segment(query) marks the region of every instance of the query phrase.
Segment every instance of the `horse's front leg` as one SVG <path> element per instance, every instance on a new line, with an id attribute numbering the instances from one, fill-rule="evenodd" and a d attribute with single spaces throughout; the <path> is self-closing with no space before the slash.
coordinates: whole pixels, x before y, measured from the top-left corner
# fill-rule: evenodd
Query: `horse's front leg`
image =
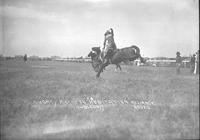
<path id="1" fill-rule="evenodd" d="M 102 62 L 104 63 L 108 62 L 104 59 L 102 59 Z M 105 67 L 104 67 L 101 72 L 103 72 L 105 69 Z"/>
<path id="2" fill-rule="evenodd" d="M 101 75 L 100 74 L 103 70 L 108 64 L 108 62 L 104 63 L 103 62 L 100 66 L 99 70 L 96 76 L 97 78 Z"/>

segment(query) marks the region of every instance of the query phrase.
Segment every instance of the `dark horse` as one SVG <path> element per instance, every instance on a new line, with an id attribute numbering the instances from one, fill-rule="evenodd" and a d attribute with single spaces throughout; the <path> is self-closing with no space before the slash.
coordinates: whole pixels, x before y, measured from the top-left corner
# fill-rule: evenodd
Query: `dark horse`
<path id="1" fill-rule="evenodd" d="M 103 53 L 101 53 L 100 47 L 93 47 L 92 50 L 88 55 L 88 57 L 91 57 L 92 61 L 92 67 L 93 67 L 95 72 L 98 72 L 100 67 L 100 64 L 104 63 L 101 61 L 103 61 L 102 58 Z M 118 64 L 120 63 L 116 64 L 116 69 L 119 68 L 121 72 L 121 66 Z M 106 68 L 103 68 L 102 71 L 103 73 L 103 70 Z"/>
<path id="2" fill-rule="evenodd" d="M 122 49 L 118 49 L 113 52 L 110 49 L 107 54 L 108 55 L 112 56 L 110 57 L 110 61 L 104 61 L 106 62 L 102 61 L 103 62 L 105 63 L 100 63 L 98 67 L 98 72 L 96 76 L 97 77 L 101 76 L 100 75 L 100 74 L 104 68 L 110 64 L 114 64 L 119 65 L 122 61 L 126 62 L 124 61 L 133 61 L 139 58 L 142 63 L 146 62 L 145 61 L 141 56 L 140 54 L 140 50 L 137 46 L 133 45 L 132 46 L 123 48 Z"/>

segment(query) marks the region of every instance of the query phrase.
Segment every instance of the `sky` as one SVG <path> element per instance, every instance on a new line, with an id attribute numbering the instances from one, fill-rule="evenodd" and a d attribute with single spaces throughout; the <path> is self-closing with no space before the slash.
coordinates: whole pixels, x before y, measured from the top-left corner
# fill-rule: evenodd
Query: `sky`
<path id="1" fill-rule="evenodd" d="M 117 48 L 121 48 L 135 45 L 139 47 L 141 51 L 141 55 L 147 57 L 156 57 L 160 56 L 167 57 L 175 57 L 176 52 L 179 50 L 184 57 L 196 52 L 199 48 L 199 13 L 198 0 L 0 0 L 0 54 L 7 56 L 22 55 L 27 54 L 28 56 L 35 55 L 43 57 L 53 56 L 70 57 L 87 56 L 92 47 L 103 46 L 104 34 L 107 29 L 113 28 L 114 32 L 114 37 Z"/>

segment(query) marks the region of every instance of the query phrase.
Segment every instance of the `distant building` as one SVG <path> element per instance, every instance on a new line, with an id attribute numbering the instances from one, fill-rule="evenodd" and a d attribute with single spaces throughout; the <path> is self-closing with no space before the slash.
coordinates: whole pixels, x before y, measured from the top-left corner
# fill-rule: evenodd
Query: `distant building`
<path id="1" fill-rule="evenodd" d="M 53 60 L 60 59 L 62 58 L 59 56 L 51 56 L 50 58 Z"/>
<path id="2" fill-rule="evenodd" d="M 25 56 L 21 55 L 15 55 L 14 59 L 17 60 L 23 60 L 23 57 Z"/>
<path id="3" fill-rule="evenodd" d="M 42 58 L 41 59 L 41 60 L 45 61 L 49 61 L 53 60 L 49 57 L 44 57 Z"/>
<path id="4" fill-rule="evenodd" d="M 5 60 L 4 56 L 2 55 L 0 55 L 0 60 Z"/>
<path id="5" fill-rule="evenodd" d="M 176 66 L 176 62 L 175 58 L 169 58 L 161 57 L 157 57 L 155 58 L 151 58 L 146 61 L 147 65 L 151 66 L 155 66 L 158 67 L 156 66 L 165 67 L 174 67 Z M 183 57 L 182 65 L 183 67 L 187 67 L 191 66 L 189 64 L 190 59 L 189 61 L 189 57 Z"/>
<path id="6" fill-rule="evenodd" d="M 40 60 L 42 59 L 38 56 L 32 55 L 34 56 L 30 56 L 29 59 L 30 60 Z"/>

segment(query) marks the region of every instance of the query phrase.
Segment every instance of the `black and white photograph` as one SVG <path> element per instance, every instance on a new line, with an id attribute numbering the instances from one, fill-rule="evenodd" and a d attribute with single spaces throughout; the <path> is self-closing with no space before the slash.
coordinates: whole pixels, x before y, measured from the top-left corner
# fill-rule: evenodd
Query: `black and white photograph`
<path id="1" fill-rule="evenodd" d="M 199 135 L 199 0 L 0 0 L 0 140 L 199 140 Z"/>

